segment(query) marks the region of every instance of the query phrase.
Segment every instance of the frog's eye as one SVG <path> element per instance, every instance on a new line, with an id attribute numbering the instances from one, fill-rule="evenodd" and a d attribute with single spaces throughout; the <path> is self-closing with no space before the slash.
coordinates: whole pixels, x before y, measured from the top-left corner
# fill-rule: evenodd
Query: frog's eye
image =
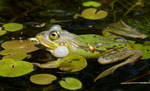
<path id="1" fill-rule="evenodd" d="M 59 38 L 59 36 L 57 32 L 55 31 L 54 31 L 50 33 L 49 37 L 51 40 L 55 40 Z"/>

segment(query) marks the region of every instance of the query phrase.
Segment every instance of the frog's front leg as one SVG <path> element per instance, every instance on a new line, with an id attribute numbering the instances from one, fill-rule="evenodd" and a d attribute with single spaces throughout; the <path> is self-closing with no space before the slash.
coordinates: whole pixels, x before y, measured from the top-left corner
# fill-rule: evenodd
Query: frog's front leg
<path id="1" fill-rule="evenodd" d="M 41 68 L 58 68 L 59 66 L 62 62 L 61 60 L 63 59 L 58 59 L 54 61 L 50 61 L 46 63 L 41 64 L 39 63 L 32 63 L 32 64 Z"/>
<path id="2" fill-rule="evenodd" d="M 99 57 L 98 61 L 99 63 L 104 64 L 112 63 L 117 61 L 122 60 L 126 58 L 128 58 L 123 62 L 121 62 L 121 63 L 114 66 L 104 71 L 100 74 L 98 75 L 94 81 L 95 81 L 108 75 L 113 73 L 116 69 L 120 67 L 128 64 L 133 64 L 136 60 L 137 62 L 137 58 L 138 60 L 143 54 L 141 51 L 137 50 L 129 50 L 125 48 L 123 49 L 121 50 L 123 51 L 117 52 L 117 49 L 116 52 L 114 51 L 110 53 L 108 53 L 104 55 Z"/>

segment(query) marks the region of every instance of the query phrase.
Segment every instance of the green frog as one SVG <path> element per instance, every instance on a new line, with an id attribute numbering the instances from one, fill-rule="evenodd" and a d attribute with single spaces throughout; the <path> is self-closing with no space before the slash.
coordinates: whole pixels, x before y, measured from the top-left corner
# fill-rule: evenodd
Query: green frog
<path id="1" fill-rule="evenodd" d="M 145 34 L 143 34 L 137 30 L 138 29 L 133 28 L 122 21 L 119 21 L 121 22 L 111 24 L 105 29 L 102 31 L 103 36 L 94 34 L 88 34 L 78 35 L 74 34 L 62 29 L 60 25 L 53 25 L 48 31 L 44 31 L 36 35 L 36 41 L 44 46 L 45 46 L 46 49 L 51 52 L 51 54 L 57 58 L 57 60 L 42 64 L 38 63 L 32 63 L 35 65 L 41 68 L 58 68 L 61 63 L 62 58 L 72 53 L 74 53 L 83 57 L 87 59 L 92 58 L 96 58 L 98 59 L 98 63 L 103 64 L 108 64 L 116 62 L 122 60 L 126 60 L 116 65 L 101 73 L 95 80 L 95 81 L 100 78 L 106 76 L 108 72 L 113 73 L 113 71 L 119 67 L 123 66 L 127 64 L 131 64 L 133 63 L 143 55 L 143 53 L 139 50 L 134 50 L 131 43 L 130 43 L 124 38 L 120 36 L 123 36 L 137 38 L 143 39 L 147 37 Z"/>

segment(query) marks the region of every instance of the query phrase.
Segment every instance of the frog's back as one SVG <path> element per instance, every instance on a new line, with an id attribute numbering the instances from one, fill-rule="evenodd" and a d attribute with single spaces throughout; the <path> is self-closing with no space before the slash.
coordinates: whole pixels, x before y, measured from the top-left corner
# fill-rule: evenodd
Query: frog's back
<path id="1" fill-rule="evenodd" d="M 124 42 L 118 42 L 114 40 L 113 40 L 110 38 L 108 38 L 104 36 L 93 34 L 87 34 L 83 35 L 79 35 L 81 39 L 81 41 L 82 41 L 91 45 L 100 50 L 106 50 L 108 48 L 119 47 L 123 47 L 127 44 Z"/>

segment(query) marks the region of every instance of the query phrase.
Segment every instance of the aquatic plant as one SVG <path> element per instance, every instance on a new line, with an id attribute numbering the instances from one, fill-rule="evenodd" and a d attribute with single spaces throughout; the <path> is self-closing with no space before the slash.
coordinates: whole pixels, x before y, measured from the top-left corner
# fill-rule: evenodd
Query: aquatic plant
<path id="1" fill-rule="evenodd" d="M 71 90 L 77 90 L 82 88 L 82 84 L 78 79 L 70 77 L 65 77 L 67 78 L 64 78 L 60 81 L 59 82 L 60 86 L 66 89 Z"/>
<path id="2" fill-rule="evenodd" d="M 82 5 L 85 7 L 91 7 L 89 6 L 96 7 L 100 7 L 101 5 L 102 4 L 96 1 L 85 1 L 87 2 L 83 2 Z"/>
<path id="3" fill-rule="evenodd" d="M 5 77 L 16 77 L 24 75 L 29 73 L 33 71 L 33 66 L 30 62 L 22 61 L 16 61 L 12 59 L 2 59 L 4 60 L 0 60 L 0 76 Z"/>
<path id="4" fill-rule="evenodd" d="M 83 10 L 81 14 L 82 17 L 86 19 L 96 20 L 99 19 L 105 18 L 107 16 L 107 12 L 103 10 L 96 11 L 98 10 L 95 8 L 88 8 L 84 10 Z"/>
<path id="5" fill-rule="evenodd" d="M 31 82 L 39 85 L 44 85 L 51 84 L 55 79 L 56 81 L 57 77 L 51 74 L 47 74 L 41 73 L 43 74 L 36 74 L 31 76 L 30 79 Z"/>

